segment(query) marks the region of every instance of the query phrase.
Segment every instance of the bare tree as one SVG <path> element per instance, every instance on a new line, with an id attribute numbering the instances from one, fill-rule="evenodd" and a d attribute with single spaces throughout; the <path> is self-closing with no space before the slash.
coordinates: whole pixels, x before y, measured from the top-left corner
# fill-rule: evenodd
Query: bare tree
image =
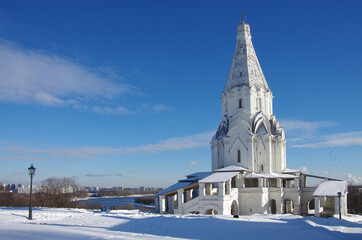
<path id="1" fill-rule="evenodd" d="M 78 184 L 76 180 L 72 178 L 66 177 L 60 178 L 54 177 L 46 179 L 42 183 L 45 188 L 46 188 L 49 193 L 55 194 L 59 194 L 64 193 L 64 194 L 76 192 L 78 189 Z"/>
<path id="2" fill-rule="evenodd" d="M 46 190 L 43 196 L 39 196 L 43 200 L 39 202 L 44 206 L 51 207 L 69 207 L 74 204 L 72 204 L 72 200 L 75 194 L 78 189 L 78 184 L 76 180 L 72 178 L 65 177 L 61 178 L 54 177 L 46 179 L 42 182 L 43 186 Z"/>

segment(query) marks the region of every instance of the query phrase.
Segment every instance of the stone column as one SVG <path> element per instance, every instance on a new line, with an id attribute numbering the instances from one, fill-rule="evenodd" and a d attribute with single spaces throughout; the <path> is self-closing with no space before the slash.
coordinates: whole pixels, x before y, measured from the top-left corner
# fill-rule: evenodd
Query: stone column
<path id="1" fill-rule="evenodd" d="M 283 214 L 282 210 L 283 208 L 281 201 L 280 203 L 279 200 L 276 200 L 276 214 Z"/>
<path id="2" fill-rule="evenodd" d="M 266 145 L 266 156 L 267 158 L 266 163 L 264 167 L 264 172 L 270 172 L 275 171 L 272 167 L 273 158 L 272 149 L 273 141 L 272 136 L 269 136 L 269 137 L 265 139 Z"/>
<path id="3" fill-rule="evenodd" d="M 263 187 L 263 178 L 258 178 L 258 187 Z"/>
<path id="4" fill-rule="evenodd" d="M 301 201 L 300 197 L 297 197 L 296 202 L 294 202 L 294 209 L 293 214 L 296 215 L 300 215 L 301 213 Z"/>
<path id="5" fill-rule="evenodd" d="M 348 195 L 347 191 L 344 196 L 341 196 L 341 203 L 342 215 L 346 216 L 347 214 L 347 193 Z"/>
<path id="6" fill-rule="evenodd" d="M 185 202 L 189 202 L 187 201 L 191 200 L 191 190 L 186 190 L 186 197 Z"/>
<path id="7" fill-rule="evenodd" d="M 255 145 L 256 139 L 255 141 L 255 136 L 248 136 L 247 140 L 248 150 L 247 168 L 254 171 L 254 161 L 255 155 Z"/>
<path id="8" fill-rule="evenodd" d="M 212 191 L 212 184 L 211 183 L 207 183 L 206 186 L 206 194 L 204 195 L 211 195 Z"/>
<path id="9" fill-rule="evenodd" d="M 238 176 L 237 183 L 238 181 L 238 183 L 237 187 L 240 188 L 245 188 L 245 180 L 243 172 L 242 174 L 241 172 Z"/>
<path id="10" fill-rule="evenodd" d="M 304 175 L 302 173 L 300 176 L 300 187 L 302 188 L 306 187 L 305 180 L 306 180 Z"/>
<path id="11" fill-rule="evenodd" d="M 205 184 L 204 183 L 200 183 L 199 186 L 199 195 L 200 197 L 205 195 Z"/>
<path id="12" fill-rule="evenodd" d="M 295 183 L 295 187 L 298 188 L 300 188 L 300 183 L 299 178 L 294 178 Z"/>
<path id="13" fill-rule="evenodd" d="M 334 208 L 335 214 L 339 214 L 339 198 L 338 197 L 334 197 L 334 203 L 335 201 L 334 205 L 335 209 Z M 342 205 L 342 195 L 341 197 L 341 207 Z M 341 214 L 342 212 L 342 206 L 341 208 Z"/>
<path id="14" fill-rule="evenodd" d="M 218 182 L 218 192 L 219 196 L 224 196 L 225 194 L 225 184 L 224 186 L 225 183 L 224 182 L 220 182 L 219 184 Z"/>
<path id="15" fill-rule="evenodd" d="M 164 195 L 160 195 L 159 198 L 159 207 L 160 211 L 158 212 L 163 213 L 165 212 L 165 197 Z"/>
<path id="16" fill-rule="evenodd" d="M 315 217 L 320 217 L 320 197 L 314 197 L 315 203 Z"/>
<path id="17" fill-rule="evenodd" d="M 227 189 L 226 187 L 227 191 L 226 194 L 229 195 L 231 194 L 231 179 L 229 180 L 227 180 L 225 184 L 227 184 Z"/>
<path id="18" fill-rule="evenodd" d="M 183 205 L 183 195 L 184 189 L 178 189 L 177 192 L 177 202 L 179 213 L 182 213 Z"/>

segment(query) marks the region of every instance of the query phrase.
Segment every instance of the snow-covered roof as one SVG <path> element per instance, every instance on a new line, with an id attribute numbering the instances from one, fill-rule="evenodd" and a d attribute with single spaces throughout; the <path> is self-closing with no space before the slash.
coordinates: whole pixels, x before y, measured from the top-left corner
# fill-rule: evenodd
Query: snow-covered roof
<path id="1" fill-rule="evenodd" d="M 198 172 L 185 176 L 188 178 L 186 179 L 179 180 L 179 182 L 195 182 L 208 176 L 212 174 L 212 172 Z"/>
<path id="2" fill-rule="evenodd" d="M 283 173 L 297 173 L 302 172 L 300 170 L 296 170 L 288 168 L 285 168 L 283 171 Z"/>
<path id="3" fill-rule="evenodd" d="M 233 165 L 231 166 L 226 167 L 219 169 L 218 169 L 213 172 L 238 172 L 245 171 L 249 171 L 251 170 L 238 166 Z"/>
<path id="4" fill-rule="evenodd" d="M 237 172 L 216 172 L 205 178 L 199 181 L 199 183 L 213 183 L 224 182 L 229 179 L 233 177 L 239 173 Z"/>
<path id="5" fill-rule="evenodd" d="M 190 178 L 192 178 L 190 177 L 201 179 L 206 177 L 210 175 L 211 174 L 213 173 L 211 172 L 195 172 L 197 173 L 190 174 L 185 177 Z"/>
<path id="6" fill-rule="evenodd" d="M 296 178 L 297 176 L 289 174 L 278 174 L 274 173 L 266 174 L 260 174 L 252 173 L 248 175 L 247 174 L 246 178 L 283 178 L 285 179 Z"/>
<path id="7" fill-rule="evenodd" d="M 164 194 L 170 192 L 174 191 L 178 189 L 186 187 L 194 183 L 192 182 L 177 182 L 177 183 L 167 188 L 156 194 L 154 195 L 156 196 Z"/>
<path id="8" fill-rule="evenodd" d="M 347 181 L 325 181 L 321 183 L 320 183 L 316 190 L 313 192 L 313 196 L 321 196 L 332 197 L 336 197 L 338 196 L 338 192 L 340 192 L 343 197 L 347 191 L 348 184 Z"/>

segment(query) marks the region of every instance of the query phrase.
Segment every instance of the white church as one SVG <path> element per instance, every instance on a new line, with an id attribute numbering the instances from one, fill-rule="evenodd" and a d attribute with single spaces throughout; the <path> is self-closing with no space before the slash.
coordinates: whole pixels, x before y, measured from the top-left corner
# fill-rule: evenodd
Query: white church
<path id="1" fill-rule="evenodd" d="M 284 130 L 279 124 L 273 112 L 273 94 L 269 88 L 256 55 L 251 39 L 250 26 L 243 21 L 237 28 L 237 40 L 234 54 L 228 77 L 221 96 L 222 108 L 222 120 L 211 142 L 212 172 L 199 172 L 188 175 L 186 179 L 180 180 L 175 184 L 157 194 L 156 203 L 156 211 L 162 213 L 185 214 L 189 213 L 206 214 L 238 215 L 287 213 L 300 214 L 331 215 L 339 212 L 339 204 L 341 204 L 341 215 L 347 215 L 347 182 L 307 174 L 297 170 L 288 169 L 286 163 L 286 143 Z M 318 187 L 307 187 L 307 178 L 318 178 L 324 180 Z"/>

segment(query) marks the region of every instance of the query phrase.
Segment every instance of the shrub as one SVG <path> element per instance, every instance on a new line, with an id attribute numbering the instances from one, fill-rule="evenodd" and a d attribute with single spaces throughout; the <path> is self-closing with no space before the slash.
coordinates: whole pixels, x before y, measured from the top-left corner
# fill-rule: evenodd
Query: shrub
<path id="1" fill-rule="evenodd" d="M 132 203 L 123 203 L 125 204 L 120 204 L 118 208 L 116 209 L 123 210 L 133 210 L 135 209 Z"/>
<path id="2" fill-rule="evenodd" d="M 155 205 L 155 197 L 139 197 L 135 199 L 135 203 L 137 203 L 147 205 Z"/>

